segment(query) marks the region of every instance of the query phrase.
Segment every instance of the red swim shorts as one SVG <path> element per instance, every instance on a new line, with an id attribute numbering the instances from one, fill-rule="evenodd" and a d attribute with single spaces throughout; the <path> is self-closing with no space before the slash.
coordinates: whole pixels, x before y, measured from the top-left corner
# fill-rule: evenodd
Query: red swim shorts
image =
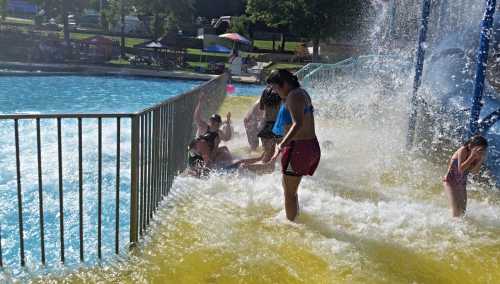
<path id="1" fill-rule="evenodd" d="M 315 172 L 318 166 L 320 161 L 321 153 L 320 147 L 317 138 L 309 140 L 301 140 L 293 141 L 288 145 L 283 148 L 281 161 L 283 174 L 287 175 L 296 176 L 303 176 L 307 175 L 312 176 Z"/>

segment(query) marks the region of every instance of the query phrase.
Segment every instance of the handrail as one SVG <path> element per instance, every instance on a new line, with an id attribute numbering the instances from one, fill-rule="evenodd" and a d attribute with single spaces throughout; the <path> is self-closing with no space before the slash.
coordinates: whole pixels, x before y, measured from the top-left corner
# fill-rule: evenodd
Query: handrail
<path id="1" fill-rule="evenodd" d="M 353 71 L 354 72 L 361 66 L 370 66 L 369 63 L 373 64 L 379 61 L 390 60 L 400 60 L 401 64 L 391 64 L 391 65 L 405 70 L 409 70 L 410 64 L 406 59 L 399 56 L 392 54 L 382 55 L 378 55 L 363 55 L 362 56 L 349 58 L 332 64 L 315 64 L 312 70 L 309 64 L 305 66 L 299 71 L 301 76 L 300 80 L 303 85 L 309 85 L 313 80 L 320 81 L 325 79 L 330 80 L 335 78 L 335 74 L 330 71 L 343 69 L 348 68 L 354 68 Z"/>

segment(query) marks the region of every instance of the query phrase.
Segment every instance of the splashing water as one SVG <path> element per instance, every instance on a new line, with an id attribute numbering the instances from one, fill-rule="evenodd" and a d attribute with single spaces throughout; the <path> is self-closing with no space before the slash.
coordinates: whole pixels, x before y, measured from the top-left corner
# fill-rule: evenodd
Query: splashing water
<path id="1" fill-rule="evenodd" d="M 66 281 L 104 281 L 150 283 L 412 283 L 494 283 L 500 276 L 497 266 L 500 259 L 500 196 L 487 187 L 474 183 L 469 186 L 469 212 L 464 219 L 451 219 L 446 199 L 442 190 L 441 177 L 446 170 L 446 162 L 437 164 L 416 156 L 411 156 L 403 150 L 407 115 L 406 82 L 402 81 L 391 95 L 382 95 L 385 91 L 378 79 L 368 78 L 362 83 L 342 92 L 319 88 L 310 90 L 317 110 L 317 131 L 322 147 L 322 160 L 317 173 L 313 178 L 305 178 L 299 192 L 301 213 L 296 223 L 286 222 L 279 172 L 265 176 L 226 174 L 215 175 L 205 180 L 183 177 L 177 178 L 174 188 L 157 217 L 149 239 L 141 250 L 129 260 L 101 268 L 80 271 L 65 277 Z M 246 149 L 242 126 L 237 124 L 237 138 L 228 145 L 233 149 Z"/>
<path id="2" fill-rule="evenodd" d="M 264 176 L 221 174 L 202 180 L 186 177 L 177 178 L 172 192 L 165 202 L 143 247 L 125 260 L 92 269 L 85 269 L 66 275 L 35 278 L 33 282 L 55 281 L 96 282 L 100 281 L 146 283 L 496 283 L 500 277 L 500 195 L 494 186 L 472 181 L 468 187 L 469 196 L 467 217 L 460 219 L 452 219 L 440 180 L 447 167 L 445 155 L 435 153 L 430 157 L 404 151 L 408 112 L 408 98 L 412 76 L 389 69 L 383 76 L 341 74 L 338 80 L 318 82 L 309 88 L 317 113 L 317 131 L 323 153 L 317 174 L 312 178 L 305 178 L 299 192 L 301 213 L 296 223 L 286 222 L 279 172 Z M 246 150 L 243 126 L 239 124 L 235 127 L 239 135 L 228 146 L 239 153 Z M 404 9 L 406 18 L 417 18 L 418 10 L 408 4 Z M 414 30 L 412 21 L 397 24 L 399 31 Z M 455 21 L 460 22 L 462 13 L 456 13 Z M 243 114 L 250 104 L 238 111 Z"/>

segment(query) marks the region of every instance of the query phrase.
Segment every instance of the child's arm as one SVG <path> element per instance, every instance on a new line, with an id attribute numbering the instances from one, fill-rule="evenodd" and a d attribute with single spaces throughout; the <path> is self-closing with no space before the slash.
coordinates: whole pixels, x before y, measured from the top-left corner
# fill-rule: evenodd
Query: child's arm
<path id="1" fill-rule="evenodd" d="M 477 159 L 477 156 L 471 151 L 467 157 L 465 152 L 466 148 L 464 146 L 463 148 L 459 150 L 458 157 L 458 168 L 462 173 L 466 171 L 468 171 L 474 166 Z"/>
<path id="2" fill-rule="evenodd" d="M 264 155 L 264 153 L 262 153 L 259 157 L 246 159 L 239 161 L 243 164 L 253 164 L 258 162 L 262 160 Z"/>
<path id="3" fill-rule="evenodd" d="M 471 173 L 476 174 L 478 173 L 485 159 L 485 156 L 483 156 L 477 160 L 476 164 L 474 164 L 472 169 L 470 171 Z"/>
<path id="4" fill-rule="evenodd" d="M 208 124 L 202 119 L 201 114 L 201 104 L 205 97 L 205 95 L 206 94 L 202 93 L 199 98 L 199 101 L 194 113 L 194 118 L 195 122 L 197 125 L 199 134 L 204 132 L 205 131 L 209 128 Z"/>
<path id="5" fill-rule="evenodd" d="M 231 118 L 231 114 L 230 111 L 227 115 L 227 119 L 226 120 L 223 124 L 221 131 L 219 131 L 219 137 L 220 137 L 222 141 L 228 141 L 230 140 L 232 136 Z"/>

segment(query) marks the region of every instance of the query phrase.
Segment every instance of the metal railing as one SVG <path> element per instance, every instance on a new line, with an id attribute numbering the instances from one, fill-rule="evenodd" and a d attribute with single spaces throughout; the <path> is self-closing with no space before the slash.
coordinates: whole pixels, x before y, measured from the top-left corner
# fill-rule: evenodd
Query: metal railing
<path id="1" fill-rule="evenodd" d="M 57 185 L 58 197 L 59 261 L 65 263 L 68 251 L 65 235 L 65 201 L 78 200 L 78 209 L 72 208 L 78 212 L 78 248 L 72 248 L 79 252 L 78 258 L 81 262 L 85 261 L 87 253 L 84 244 L 87 240 L 84 223 L 85 176 L 97 177 L 97 225 L 96 241 L 97 259 L 103 259 L 103 228 L 110 229 L 102 220 L 104 201 L 111 204 L 107 197 L 103 200 L 103 169 L 108 173 L 114 171 L 114 229 L 114 238 L 113 250 L 115 254 L 120 254 L 120 235 L 123 228 L 120 224 L 121 209 L 123 205 L 121 201 L 121 194 L 130 195 L 129 222 L 129 238 L 128 245 L 132 247 L 144 236 L 151 221 L 163 198 L 168 195 L 175 176 L 186 167 L 186 148 L 196 132 L 193 123 L 193 113 L 201 93 L 210 93 L 208 102 L 204 107 L 204 117 L 216 111 L 225 97 L 227 77 L 226 73 L 185 94 L 170 98 L 161 103 L 137 113 L 108 114 L 30 114 L 0 115 L 0 123 L 13 123 L 15 151 L 15 174 L 17 197 L 17 217 L 20 266 L 26 266 L 25 230 L 23 205 L 26 205 L 23 189 L 36 186 L 38 194 L 37 206 L 40 231 L 38 231 L 40 259 L 44 266 L 47 262 L 47 223 L 44 214 L 47 210 L 44 206 L 44 195 L 48 194 L 44 185 L 44 178 L 49 170 L 43 167 L 42 158 L 50 155 L 43 152 L 41 123 L 48 124 L 55 122 L 57 134 L 57 156 L 51 158 L 57 160 Z M 23 134 L 20 130 L 19 121 L 34 123 L 36 131 L 36 153 L 30 153 L 36 155 L 36 184 L 31 184 L 29 179 L 23 180 L 21 162 L 23 154 L 19 141 Z M 76 122 L 77 143 L 73 146 L 77 151 L 78 165 L 71 165 L 63 153 L 63 123 Z M 97 167 L 84 169 L 84 140 L 92 141 L 97 138 Z M 65 178 L 63 166 L 77 169 L 77 191 L 65 196 Z M 86 137 L 82 124 L 97 121 L 97 137 Z M 103 138 L 114 135 L 116 146 L 113 153 L 103 151 Z M 2 249 L 2 240 L 5 229 L 0 222 L 0 267 L 4 267 L 6 263 Z M 114 169 L 104 166 L 103 155 L 114 155 Z M 130 169 L 129 183 L 124 187 L 121 172 Z M 121 145 L 126 139 L 130 139 L 130 156 Z M 116 134 L 108 131 L 103 133 L 103 119 L 109 127 L 116 129 Z M 128 130 L 125 125 L 131 125 Z"/>
<path id="2" fill-rule="evenodd" d="M 371 76 L 379 74 L 390 74 L 396 72 L 406 72 L 410 71 L 411 63 L 409 60 L 398 56 L 390 55 L 368 55 L 345 59 L 333 64 L 323 64 L 315 63 L 306 65 L 296 73 L 297 76 L 304 86 L 309 87 L 321 86 L 325 84 L 331 84 L 332 80 L 342 80 L 343 76 L 349 76 L 349 78 L 356 78 L 365 74 L 370 74 Z"/>

